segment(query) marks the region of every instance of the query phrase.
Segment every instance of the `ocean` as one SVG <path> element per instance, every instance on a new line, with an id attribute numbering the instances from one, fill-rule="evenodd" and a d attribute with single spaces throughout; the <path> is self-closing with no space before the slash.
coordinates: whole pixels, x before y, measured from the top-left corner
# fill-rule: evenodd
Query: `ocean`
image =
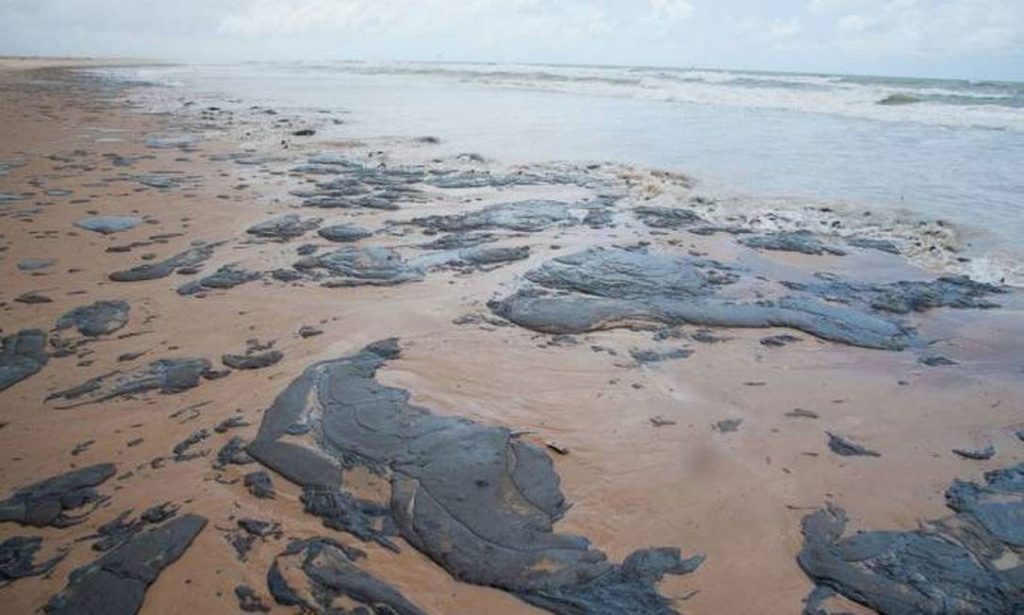
<path id="1" fill-rule="evenodd" d="M 683 172 L 698 179 L 701 190 L 739 206 L 766 204 L 796 211 L 811 205 L 880 211 L 914 220 L 943 220 L 957 229 L 960 249 L 972 260 L 960 270 L 983 279 L 1024 285 L 1024 83 L 658 68 L 426 63 L 376 64 L 335 62 L 151 67 L 107 70 L 108 75 L 301 111 L 344 113 L 344 134 L 352 138 L 433 136 L 441 140 L 439 153 L 472 152 L 510 164 L 561 161 L 605 161 Z"/>

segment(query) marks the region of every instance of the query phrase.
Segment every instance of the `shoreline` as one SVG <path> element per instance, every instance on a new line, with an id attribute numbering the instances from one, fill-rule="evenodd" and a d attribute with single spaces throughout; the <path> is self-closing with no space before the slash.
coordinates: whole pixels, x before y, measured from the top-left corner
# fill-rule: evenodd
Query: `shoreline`
<path id="1" fill-rule="evenodd" d="M 8 56 L 0 55 L 0 71 L 30 71 L 48 69 L 68 69 L 128 67 L 167 66 L 177 65 L 177 63 L 157 60 L 151 60 L 132 58 L 78 57 L 74 56 L 62 57 L 34 56 Z"/>
<path id="2" fill-rule="evenodd" d="M 1002 309 L 940 309 L 902 316 L 918 329 L 912 348 L 901 353 L 858 348 L 779 328 L 710 329 L 726 342 L 702 343 L 701 326 L 660 324 L 558 335 L 539 333 L 498 318 L 487 305 L 524 286 L 524 273 L 589 247 L 646 244 L 650 252 L 721 260 L 736 268 L 731 300 L 771 299 L 781 291 L 775 280 L 812 281 L 820 268 L 861 281 L 933 278 L 882 251 L 842 245 L 845 256 L 805 254 L 744 247 L 742 233 L 695 233 L 637 217 L 637 208 L 671 206 L 693 195 L 687 179 L 609 165 L 508 168 L 457 156 L 434 162 L 429 141 L 360 142 L 291 133 L 328 126 L 242 102 L 211 109 L 184 106 L 181 114 L 149 115 L 130 111 L 122 93 L 113 99 L 78 75 L 56 72 L 59 87 L 39 91 L 6 72 L 0 94 L 11 128 L 0 161 L 25 158 L 0 176 L 1 193 L 34 195 L 3 203 L 4 336 L 37 327 L 71 344 L 72 356 L 54 357 L 37 373 L 2 392 L 3 493 L 77 466 L 116 461 L 119 476 L 102 488 L 111 499 L 75 528 L 28 532 L 7 522 L 0 537 L 34 533 L 71 550 L 49 578 L 23 578 L 5 590 L 16 610 L 35 610 L 65 585 L 69 571 L 95 557 L 85 543 L 74 543 L 130 507 L 138 513 L 165 500 L 208 519 L 207 527 L 146 593 L 145 611 L 235 609 L 234 585 L 251 585 L 268 606 L 285 613 L 267 594 L 265 574 L 288 540 L 261 536 L 243 562 L 228 543 L 237 517 L 273 519 L 289 539 L 327 536 L 368 552 L 360 564 L 427 612 L 528 612 L 530 608 L 509 593 L 459 582 L 402 539 L 400 555 L 325 527 L 302 509 L 301 489 L 275 474 L 276 500 L 257 500 L 247 493 L 241 478 L 260 464 L 210 468 L 217 453 L 234 435 L 252 442 L 276 396 L 314 362 L 353 356 L 367 344 L 397 336 L 402 354 L 376 374 L 380 384 L 410 391 L 411 401 L 434 412 L 512 430 L 550 456 L 569 507 L 556 530 L 585 536 L 616 563 L 638 548 L 661 545 L 707 555 L 705 564 L 687 576 L 665 578 L 658 591 L 685 612 L 794 612 L 814 586 L 796 564 L 802 517 L 831 500 L 848 511 L 856 528 L 912 530 L 918 521 L 948 514 L 942 493 L 948 483 L 1024 461 L 1014 430 L 1024 428 L 1016 409 L 1024 398 L 1013 354 L 1021 345 L 1019 292 L 995 297 Z M 530 249 L 525 259 L 422 267 L 421 280 L 330 288 L 309 268 L 289 282 L 272 276 L 299 261 L 298 247 L 315 242 L 314 257 L 349 245 L 391 248 L 412 264 L 446 231 L 414 222 L 532 198 L 568 202 L 573 223 L 482 230 L 499 236 L 482 246 Z M 149 393 L 61 410 L 43 399 L 114 370 L 128 372 L 167 357 L 204 357 L 221 371 L 221 355 L 245 352 L 248 339 L 274 340 L 283 357 L 264 369 L 241 370 L 172 395 Z M 327 151 L 363 169 L 381 169 L 381 182 L 412 172 L 418 181 L 374 192 L 376 207 L 297 207 L 304 199 L 333 198 L 316 185 L 339 171 L 309 161 Z M 64 312 L 93 301 L 117 299 L 132 306 L 126 328 L 88 340 L 50 327 Z M 111 282 L 107 275 L 181 254 L 198 239 L 216 247 L 196 273 L 128 283 Z M 311 229 L 254 234 L 247 229 L 289 213 L 373 232 L 351 244 L 330 243 Z M 228 289 L 211 286 L 185 296 L 178 289 L 230 265 L 262 276 Z M 135 228 L 105 236 L 72 226 L 88 213 L 140 218 Z M 882 453 L 879 459 L 838 457 L 827 448 L 829 430 Z M 203 428 L 211 434 L 198 445 L 207 455 L 181 461 L 169 459 L 175 446 Z M 370 497 L 383 487 L 373 477 L 351 470 L 344 484 Z M 992 460 L 964 460 L 949 451 L 991 443 L 1000 451 Z M 630 351 L 669 353 L 682 349 L 691 355 L 648 364 Z M 961 365 L 931 368 L 917 361 L 932 354 L 950 355 Z M 217 434 L 213 428 L 237 414 L 249 425 Z M 40 269 L 18 269 L 18 261 L 52 258 L 57 262 Z M 777 347 L 762 341 L 783 334 L 800 338 Z M 49 303 L 17 303 L 27 292 L 44 295 Z M 786 416 L 797 407 L 819 415 L 814 419 Z M 583 220 L 595 210 L 610 217 L 590 225 Z M 309 338 L 298 334 L 303 325 L 323 331 Z M 719 423 L 739 420 L 732 431 Z"/>
<path id="3" fill-rule="evenodd" d="M 646 176 L 645 198 L 669 204 L 690 199 L 688 206 L 718 224 L 777 231 L 808 230 L 844 241 L 844 237 L 871 238 L 890 242 L 917 265 L 937 273 L 968 275 L 980 281 L 1024 287 L 1024 274 L 1011 234 L 991 218 L 968 218 L 950 209 L 949 202 L 938 209 L 927 208 L 927 194 L 905 203 L 902 195 L 867 192 L 856 198 L 857 190 L 823 194 L 805 179 L 787 188 L 762 175 L 759 183 L 737 186 L 725 169 L 693 162 L 638 163 L 632 159 L 583 147 L 587 155 L 568 158 L 527 149 L 519 150 L 499 132 L 471 141 L 460 135 L 458 127 L 425 113 L 421 119 L 428 124 L 438 123 L 440 142 L 434 144 L 435 156 L 452 157 L 480 146 L 489 162 L 505 167 L 552 166 L 560 164 L 597 164 L 613 172 Z M 287 89 L 259 95 L 259 101 L 282 109 L 318 127 L 321 141 L 334 139 L 375 143 L 390 151 L 393 145 L 424 136 L 407 121 L 392 129 L 383 115 L 361 108 L 362 114 L 321 102 L 301 97 L 293 100 Z M 225 106 L 225 100 L 257 95 L 252 88 L 273 85 L 254 76 L 252 83 L 228 65 L 221 68 L 228 83 L 219 88 L 209 76 L 152 72 L 152 87 L 136 90 L 132 102 L 148 112 L 181 113 L 176 104 L 185 91 L 197 105 Z M 381 76 L 371 71 L 349 84 L 361 94 L 373 99 L 375 88 L 361 79 L 394 79 L 385 71 Z M 660 169 L 674 175 L 689 176 L 695 185 L 679 191 L 672 181 L 661 181 L 649 172 Z M 423 95 L 429 98 L 437 85 L 423 76 L 405 84 L 427 89 Z M 316 117 L 333 109 L 339 126 L 324 125 Z M 486 100 L 501 104 L 503 89 L 499 84 Z M 413 151 L 407 162 L 421 164 L 430 161 Z M 531 87 L 524 86 L 519 94 L 528 96 L 519 102 L 529 107 Z M 139 77 L 124 73 L 103 76 L 131 81 Z M 328 71 L 324 87 L 337 89 Z M 873 187 L 877 181 L 864 175 L 859 181 Z M 393 109 L 402 117 L 411 110 L 400 105 Z M 528 122 L 514 124 L 524 130 L 537 128 Z M 645 113 L 645 109 L 629 107 L 618 111 Z M 475 95 L 469 79 L 464 95 Z M 995 200 L 990 204 L 997 211 L 1006 204 Z M 713 114 L 714 104 L 697 105 Z M 960 203 L 960 209 L 971 209 L 973 201 Z M 902 178 L 890 177 L 894 185 L 900 185 Z M 572 140 L 572 135 L 559 133 L 559 138 Z M 695 175 L 690 172 L 695 164 L 701 171 Z M 757 146 L 734 142 L 733 147 Z M 453 128 L 453 144 L 446 139 Z M 251 141 L 249 135 L 231 137 Z M 970 198 L 987 198 L 980 192 Z M 731 174 L 745 174 L 741 167 Z M 642 122 L 634 128 L 645 130 Z"/>

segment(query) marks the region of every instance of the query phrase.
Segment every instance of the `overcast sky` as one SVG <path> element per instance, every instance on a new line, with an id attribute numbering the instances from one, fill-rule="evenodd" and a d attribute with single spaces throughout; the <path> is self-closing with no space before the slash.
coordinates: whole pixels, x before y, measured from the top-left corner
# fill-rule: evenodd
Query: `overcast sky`
<path id="1" fill-rule="evenodd" d="M 135 56 L 181 60 L 304 59 L 489 61 L 686 66 L 1024 80 L 1024 0 L 220 0 L 0 0 L 0 54 Z"/>

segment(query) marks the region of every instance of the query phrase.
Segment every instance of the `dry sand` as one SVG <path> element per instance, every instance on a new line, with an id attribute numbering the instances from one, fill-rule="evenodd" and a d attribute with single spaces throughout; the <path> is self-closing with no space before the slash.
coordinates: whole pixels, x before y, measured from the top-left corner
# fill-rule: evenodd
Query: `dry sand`
<path id="1" fill-rule="evenodd" d="M 186 249 L 193 240 L 227 241 L 203 267 L 204 274 L 229 263 L 264 272 L 292 263 L 298 244 L 327 244 L 313 233 L 287 243 L 250 242 L 244 229 L 273 215 L 294 212 L 297 200 L 287 192 L 303 179 L 282 172 L 316 150 L 344 151 L 355 158 L 385 148 L 384 160 L 429 161 L 429 145 L 401 142 L 334 144 L 276 134 L 271 123 L 247 126 L 255 137 L 245 145 L 288 159 L 259 166 L 212 160 L 211 155 L 233 153 L 245 122 L 263 121 L 239 112 L 230 127 L 210 121 L 196 152 L 145 147 L 149 134 L 194 132 L 204 123 L 179 116 L 136 114 L 120 94 L 37 62 L 0 64 L 0 160 L 23 162 L 0 177 L 0 193 L 30 193 L 30 197 L 0 205 L 1 330 L 48 329 L 67 309 L 102 299 L 124 299 L 131 304 L 130 324 L 86 346 L 76 356 L 53 358 L 40 373 L 0 392 L 0 494 L 69 469 L 108 461 L 118 464 L 118 476 L 99 489 L 111 498 L 82 524 L 68 529 L 26 529 L 6 522 L 0 536 L 43 535 L 48 551 L 67 545 L 71 554 L 47 578 L 24 578 L 0 590 L 5 612 L 34 612 L 67 583 L 68 573 L 96 556 L 85 538 L 127 508 L 137 511 L 167 500 L 206 517 L 210 523 L 179 561 L 166 569 L 147 593 L 142 613 L 230 612 L 238 608 L 233 589 L 247 583 L 278 613 L 293 610 L 273 604 L 265 584 L 267 567 L 290 538 L 329 535 L 370 553 L 363 567 L 391 584 L 428 613 L 530 613 L 532 607 L 498 590 L 456 582 L 442 569 L 403 542 L 401 555 L 363 544 L 303 513 L 298 488 L 276 475 L 277 500 L 255 500 L 237 480 L 255 466 L 211 469 L 211 457 L 233 434 L 253 438 L 262 414 L 277 394 L 310 363 L 353 353 L 374 340 L 398 336 L 403 341 L 403 357 L 382 370 L 380 380 L 411 391 L 413 400 L 437 412 L 529 432 L 526 438 L 542 446 L 549 440 L 568 448 L 568 455 L 552 454 L 570 509 L 555 529 L 584 535 L 616 562 L 637 548 L 656 544 L 707 554 L 707 561 L 694 574 L 668 578 L 659 587 L 686 613 L 797 613 L 812 585 L 794 560 L 802 544 L 800 521 L 808 512 L 833 501 L 849 511 L 854 529 L 914 529 L 920 520 L 947 514 L 942 493 L 952 478 L 976 479 L 985 471 L 1024 461 L 1024 446 L 1013 432 L 1022 427 L 1020 302 L 1011 296 L 1001 311 L 936 311 L 911 318 L 927 338 L 954 353 L 961 365 L 932 369 L 917 362 L 917 354 L 850 348 L 797 333 L 800 340 L 781 349 L 759 345 L 761 338 L 790 330 L 715 330 L 725 343 L 701 344 L 684 338 L 653 343 L 650 331 L 615 330 L 575 336 L 577 344 L 551 344 L 551 337 L 512 326 L 453 325 L 458 316 L 487 315 L 486 301 L 512 287 L 519 275 L 556 255 L 582 247 L 646 240 L 658 249 L 705 252 L 791 273 L 825 269 L 860 278 L 926 277 L 896 257 L 858 250 L 845 257 L 760 253 L 738 246 L 731 235 L 654 234 L 638 223 L 597 231 L 558 228 L 508 240 L 533 249 L 529 259 L 490 271 L 430 273 L 423 282 L 389 287 L 325 288 L 316 284 L 257 281 L 200 298 L 178 296 L 174 289 L 190 277 L 124 284 L 109 281 L 106 274 L 137 264 L 148 251 L 158 260 Z M 43 401 L 49 393 L 163 357 L 218 357 L 241 350 L 247 339 L 276 340 L 284 359 L 266 370 L 246 370 L 175 395 L 153 394 L 60 410 Z M 401 211 L 302 210 L 332 221 L 383 229 L 385 222 L 523 198 L 585 197 L 582 187 L 432 190 L 429 202 L 403 204 Z M 238 517 L 256 517 L 280 522 L 286 538 L 258 542 L 245 562 L 238 560 L 224 533 Z M 149 463 L 200 428 L 211 428 L 237 412 L 252 425 L 214 436 L 200 445 L 211 454 L 186 462 Z M 137 215 L 149 221 L 130 231 L 104 236 L 71 226 L 90 210 L 104 215 Z M 881 453 L 881 458 L 838 457 L 828 450 L 825 431 L 835 431 Z M 630 358 L 630 349 L 691 347 L 690 358 L 641 366 Z M 172 171 L 189 182 L 170 190 L 146 188 L 126 176 Z M 949 451 L 992 443 L 999 449 L 995 459 L 970 462 Z M 366 245 L 411 245 L 427 238 L 383 232 L 365 241 Z M 127 253 L 105 251 L 161 233 L 183 234 Z M 53 266 L 33 273 L 16 267 L 25 258 L 54 258 Z M 658 188 L 656 202 L 691 194 L 678 184 Z M 12 299 L 32 290 L 53 299 L 33 306 Z M 315 325 L 325 333 L 305 340 L 296 334 L 301 325 Z M 130 168 L 112 167 L 112 156 L 142 157 Z M 743 419 L 733 433 L 713 428 L 722 419 Z M 796 408 L 817 412 L 817 420 L 786 415 Z M 639 170 L 637 183 L 655 185 L 661 180 Z M 146 353 L 131 362 L 117 362 L 122 353 Z M 95 440 L 83 453 L 71 454 L 77 443 Z"/>

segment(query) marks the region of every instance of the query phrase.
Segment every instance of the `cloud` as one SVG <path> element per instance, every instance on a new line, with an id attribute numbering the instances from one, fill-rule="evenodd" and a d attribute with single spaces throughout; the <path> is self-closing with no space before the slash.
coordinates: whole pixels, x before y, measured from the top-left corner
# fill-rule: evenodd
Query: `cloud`
<path id="1" fill-rule="evenodd" d="M 840 30 L 851 32 L 862 32 L 867 30 L 876 25 L 879 21 L 873 16 L 869 16 L 854 14 L 842 16 L 838 23 Z"/>
<path id="2" fill-rule="evenodd" d="M 807 10 L 812 13 L 828 13 L 840 11 L 846 11 L 857 10 L 872 0 L 810 0 L 807 6 Z"/>
<path id="3" fill-rule="evenodd" d="M 834 15 L 838 37 L 834 43 L 839 48 L 860 53 L 929 56 L 947 56 L 997 51 L 1020 55 L 1024 50 L 1024 3 L 1020 0 L 811 0 L 807 6 L 809 12 L 824 15 Z"/>
<path id="4" fill-rule="evenodd" d="M 287 36 L 324 33 L 357 33 L 371 34 L 383 31 L 418 31 L 427 30 L 453 14 L 449 11 L 440 11 L 443 7 L 442 3 L 426 0 L 411 6 L 409 10 L 403 10 L 399 3 L 386 0 L 376 1 L 350 0 L 252 0 L 243 4 L 236 13 L 225 15 L 221 20 L 219 29 L 222 34 L 250 36 L 257 35 L 282 35 Z"/>
<path id="5" fill-rule="evenodd" d="M 779 39 L 787 39 L 795 37 L 799 34 L 802 28 L 801 22 L 798 17 L 787 18 L 789 19 L 777 18 L 773 21 L 769 30 L 772 36 Z"/>
<path id="6" fill-rule="evenodd" d="M 650 10 L 658 17 L 674 19 L 684 19 L 690 16 L 694 10 L 694 5 L 688 0 L 649 0 Z"/>
<path id="7" fill-rule="evenodd" d="M 506 37 L 516 34 L 530 34 L 574 38 L 608 31 L 611 27 L 611 21 L 602 7 L 591 2 L 543 0 L 470 0 L 466 2 L 452 2 L 448 0 L 246 0 L 238 11 L 221 19 L 219 31 L 226 35 L 257 36 L 271 35 L 342 34 L 363 38 L 377 35 L 414 37 L 444 33 L 463 38 L 495 37 L 504 32 Z"/>

